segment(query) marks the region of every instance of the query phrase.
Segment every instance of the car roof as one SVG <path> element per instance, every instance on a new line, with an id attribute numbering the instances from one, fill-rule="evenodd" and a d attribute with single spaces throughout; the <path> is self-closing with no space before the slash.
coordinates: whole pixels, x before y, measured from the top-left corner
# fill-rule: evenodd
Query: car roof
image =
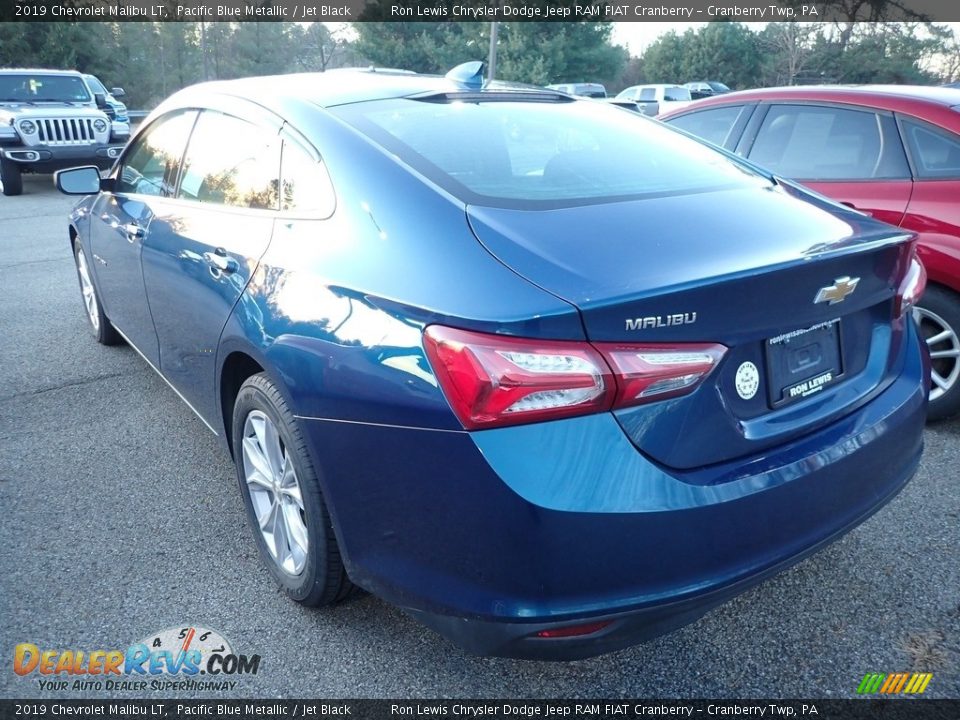
<path id="1" fill-rule="evenodd" d="M 646 88 L 653 89 L 661 88 L 665 89 L 670 88 L 683 88 L 683 85 L 673 84 L 641 84 L 632 86 L 628 89 L 640 88 L 642 89 Z"/>
<path id="2" fill-rule="evenodd" d="M 847 100 L 867 104 L 882 103 L 884 99 L 914 100 L 933 103 L 945 106 L 953 106 L 960 105 L 960 89 L 938 86 L 894 85 L 872 85 L 850 86 L 822 85 L 767 88 L 739 91 L 724 95 L 722 99 L 711 99 L 703 101 L 705 107 L 707 103 L 724 104 L 741 100 L 781 99 L 798 98 Z"/>
<path id="3" fill-rule="evenodd" d="M 76 76 L 81 76 L 80 72 L 76 70 L 46 69 L 38 68 L 0 68 L 0 74 L 40 74 L 53 75 Z"/>
<path id="4" fill-rule="evenodd" d="M 215 93 L 253 99 L 259 104 L 270 109 L 279 109 L 289 100 L 305 101 L 324 108 L 351 103 L 422 95 L 463 92 L 476 93 L 515 93 L 520 97 L 524 95 L 549 92 L 543 88 L 512 83 L 494 82 L 480 88 L 468 86 L 464 83 L 441 76 L 423 75 L 400 70 L 350 68 L 331 70 L 320 73 L 298 73 L 202 83 L 185 89 L 171 97 L 171 101 L 208 93 Z"/>

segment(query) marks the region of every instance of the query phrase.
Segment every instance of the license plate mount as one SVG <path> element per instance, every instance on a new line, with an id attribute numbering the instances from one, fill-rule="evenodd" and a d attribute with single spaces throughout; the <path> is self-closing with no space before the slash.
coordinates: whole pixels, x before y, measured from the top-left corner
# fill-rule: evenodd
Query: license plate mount
<path id="1" fill-rule="evenodd" d="M 767 382 L 768 396 L 771 407 L 777 408 L 816 395 L 842 378 L 844 371 L 842 344 L 841 322 L 839 318 L 803 329 L 796 330 L 768 339 L 765 343 L 767 366 Z"/>

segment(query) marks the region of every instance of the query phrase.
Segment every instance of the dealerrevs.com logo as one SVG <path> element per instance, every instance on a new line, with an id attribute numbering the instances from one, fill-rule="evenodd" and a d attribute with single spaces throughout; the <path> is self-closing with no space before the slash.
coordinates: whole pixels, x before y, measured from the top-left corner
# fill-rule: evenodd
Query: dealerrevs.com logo
<path id="1" fill-rule="evenodd" d="M 35 678 L 42 691 L 112 690 L 141 692 L 147 690 L 233 690 L 238 682 L 231 677 L 239 675 L 257 675 L 261 660 L 260 655 L 236 654 L 230 644 L 219 632 L 197 626 L 172 627 L 151 635 L 123 649 L 97 649 L 87 650 L 43 648 L 33 643 L 20 643 L 14 648 L 13 669 L 18 676 Z"/>

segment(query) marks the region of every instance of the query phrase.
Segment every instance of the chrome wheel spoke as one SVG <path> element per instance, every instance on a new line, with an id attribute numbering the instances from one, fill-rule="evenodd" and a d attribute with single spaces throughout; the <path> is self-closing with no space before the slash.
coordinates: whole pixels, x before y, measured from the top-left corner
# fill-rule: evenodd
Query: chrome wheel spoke
<path id="1" fill-rule="evenodd" d="M 242 443 L 243 476 L 257 522 L 265 544 L 272 558 L 285 573 L 296 576 L 303 572 L 309 548 L 309 535 L 305 521 L 302 491 L 291 456 L 284 447 L 277 427 L 264 412 L 255 409 L 249 413 L 245 422 Z"/>
<path id="2" fill-rule="evenodd" d="M 930 355 L 931 359 L 950 358 L 955 358 L 960 357 L 960 349 L 949 349 L 951 350 L 935 351 L 931 351 Z"/>
<path id="3" fill-rule="evenodd" d="M 934 371 L 930 374 L 935 385 L 942 390 L 946 390 L 950 387 L 951 383 L 945 378 L 938 373 Z"/>
<path id="4" fill-rule="evenodd" d="M 950 340 L 956 341 L 956 336 L 950 329 L 945 329 L 926 340 L 928 346 L 932 346 Z"/>
<path id="5" fill-rule="evenodd" d="M 78 249 L 76 255 L 76 260 L 84 304 L 86 310 L 91 323 L 95 331 L 99 331 L 99 318 L 96 307 L 96 294 L 95 289 L 91 280 L 83 251 Z"/>

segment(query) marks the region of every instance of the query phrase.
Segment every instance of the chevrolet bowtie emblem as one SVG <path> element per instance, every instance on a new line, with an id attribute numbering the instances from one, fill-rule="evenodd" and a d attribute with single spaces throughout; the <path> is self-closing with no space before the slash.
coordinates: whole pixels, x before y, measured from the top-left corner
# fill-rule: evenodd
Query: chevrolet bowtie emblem
<path id="1" fill-rule="evenodd" d="M 827 302 L 831 305 L 841 302 L 855 290 L 861 278 L 852 278 L 845 276 L 835 280 L 834 284 L 820 289 L 817 294 L 814 302 L 817 303 Z"/>

